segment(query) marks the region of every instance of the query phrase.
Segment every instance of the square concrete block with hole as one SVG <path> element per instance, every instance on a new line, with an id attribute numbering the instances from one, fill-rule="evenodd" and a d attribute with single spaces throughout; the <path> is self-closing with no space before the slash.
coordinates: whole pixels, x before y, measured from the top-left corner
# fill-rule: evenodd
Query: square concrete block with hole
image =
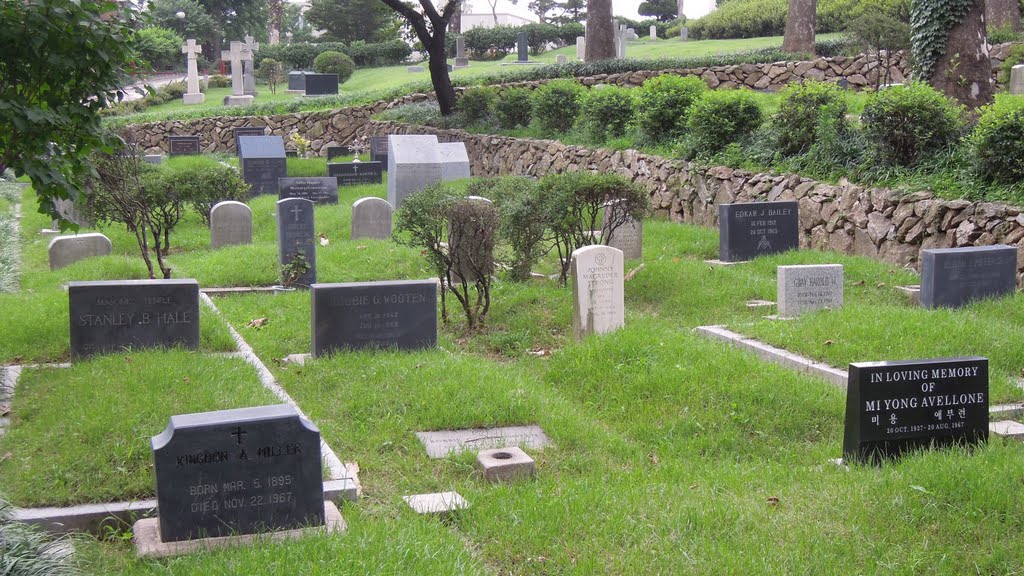
<path id="1" fill-rule="evenodd" d="M 535 461 L 521 449 L 517 447 L 509 447 L 479 451 L 477 458 L 477 465 L 486 480 L 493 483 L 500 482 L 511 482 L 519 480 L 532 478 L 535 474 Z"/>

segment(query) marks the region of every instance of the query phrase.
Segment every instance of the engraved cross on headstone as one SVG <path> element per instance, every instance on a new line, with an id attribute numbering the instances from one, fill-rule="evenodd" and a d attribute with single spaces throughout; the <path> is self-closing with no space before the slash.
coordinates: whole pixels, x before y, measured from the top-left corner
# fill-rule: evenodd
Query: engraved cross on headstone
<path id="1" fill-rule="evenodd" d="M 293 214 L 294 214 L 295 218 L 295 222 L 299 222 L 300 213 L 301 215 L 302 211 L 299 207 L 300 206 L 294 206 L 292 210 L 289 211 Z"/>
<path id="2" fill-rule="evenodd" d="M 240 96 L 244 95 L 242 79 L 243 43 L 236 41 L 231 41 L 229 51 L 222 51 L 222 60 L 227 60 L 231 62 L 232 82 L 232 94 L 236 96 Z"/>
<path id="3" fill-rule="evenodd" d="M 240 426 L 230 433 L 230 435 L 235 437 L 238 444 L 242 444 L 242 436 L 243 436 L 249 433 L 243 430 L 242 430 Z"/>

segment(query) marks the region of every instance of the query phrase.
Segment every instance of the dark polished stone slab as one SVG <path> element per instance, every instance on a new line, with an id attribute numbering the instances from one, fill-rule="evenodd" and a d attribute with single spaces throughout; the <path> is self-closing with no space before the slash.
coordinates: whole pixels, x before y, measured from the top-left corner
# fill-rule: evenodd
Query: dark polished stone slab
<path id="1" fill-rule="evenodd" d="M 193 136 L 168 136 L 168 144 L 169 156 L 192 155 L 198 155 L 201 153 L 200 146 L 200 140 L 199 136 Z"/>
<path id="2" fill-rule="evenodd" d="M 336 178 L 328 177 L 309 177 L 281 178 L 279 182 L 279 198 L 305 198 L 317 204 L 338 204 L 338 183 Z"/>
<path id="3" fill-rule="evenodd" d="M 927 308 L 948 307 L 960 307 L 979 299 L 1012 295 L 1016 289 L 1017 247 L 1005 245 L 939 249 L 927 249 L 922 251 L 921 285 L 920 300 L 922 306 Z"/>
<path id="4" fill-rule="evenodd" d="M 321 356 L 338 350 L 376 348 L 417 349 L 435 347 L 437 338 L 437 283 L 432 280 L 415 281 L 393 281 L 326 284 L 313 284 L 312 289 L 312 356 Z"/>
<path id="5" fill-rule="evenodd" d="M 369 184 L 381 184 L 383 181 L 383 171 L 381 162 L 366 162 L 330 163 L 327 165 L 328 171 L 328 175 L 336 178 L 339 186 L 347 186 Z"/>
<path id="6" fill-rule="evenodd" d="M 768 202 L 719 204 L 719 224 L 720 236 L 719 259 L 724 262 L 733 262 L 749 260 L 758 256 L 782 252 L 799 247 L 799 235 L 798 202 Z"/>

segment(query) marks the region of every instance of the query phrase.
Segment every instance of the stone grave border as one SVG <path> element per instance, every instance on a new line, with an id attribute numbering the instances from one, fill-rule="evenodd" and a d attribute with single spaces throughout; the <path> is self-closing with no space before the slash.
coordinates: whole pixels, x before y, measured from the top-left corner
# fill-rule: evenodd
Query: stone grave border
<path id="1" fill-rule="evenodd" d="M 12 519 L 28 524 L 34 525 L 52 533 L 61 534 L 77 531 L 99 534 L 102 525 L 112 520 L 131 526 L 136 519 L 153 516 L 157 508 L 156 498 L 138 501 L 85 504 L 62 507 L 12 508 Z M 357 463 L 343 463 L 321 435 L 322 460 L 329 472 L 329 477 L 323 483 L 325 501 L 346 500 L 356 502 L 362 494 L 362 488 L 358 476 L 359 468 Z M 261 384 L 283 402 L 293 406 L 303 418 L 310 419 L 295 401 L 278 383 L 264 363 L 258 357 L 250 346 L 224 317 L 207 294 L 200 292 L 200 301 L 224 321 L 237 347 L 237 351 L 209 354 L 216 357 L 241 358 L 255 369 Z M 40 363 L 34 364 L 0 366 L 0 403 L 10 403 L 23 370 L 42 368 L 70 368 L 72 363 Z M 10 423 L 8 418 L 0 416 L 0 439 L 4 436 Z"/>
<path id="2" fill-rule="evenodd" d="M 804 357 L 732 331 L 721 325 L 709 325 L 694 328 L 694 332 L 701 337 L 721 341 L 733 346 L 753 353 L 764 360 L 796 371 L 818 377 L 839 388 L 845 390 L 847 386 L 848 372 Z M 989 409 L 990 423 L 990 432 L 996 435 L 1024 440 L 1015 433 L 1006 433 L 1015 429 L 1006 422 L 1013 418 L 1024 418 L 1024 402 L 1011 404 L 991 405 Z M 1013 384 L 1024 391 L 1024 379 L 1017 379 Z"/>

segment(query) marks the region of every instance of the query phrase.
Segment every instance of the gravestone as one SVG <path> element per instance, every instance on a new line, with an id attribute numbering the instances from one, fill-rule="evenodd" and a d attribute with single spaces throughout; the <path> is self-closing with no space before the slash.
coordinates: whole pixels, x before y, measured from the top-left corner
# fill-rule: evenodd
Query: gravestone
<path id="1" fill-rule="evenodd" d="M 283 267 L 289 266 L 299 257 L 304 258 L 308 267 L 306 271 L 296 270 L 292 284 L 296 287 L 308 287 L 316 282 L 316 246 L 314 214 L 314 202 L 300 198 L 287 198 L 276 202 L 279 252 L 279 264 Z"/>
<path id="2" fill-rule="evenodd" d="M 932 446 L 939 447 L 955 444 L 971 445 L 983 443 L 988 439 L 989 399 L 988 359 L 979 357 L 914 360 L 909 361 L 853 363 L 849 365 L 843 456 L 846 461 L 879 461 L 898 456 L 907 450 Z"/>
<path id="3" fill-rule="evenodd" d="M 370 184 L 379 184 L 383 182 L 382 173 L 382 163 L 376 162 L 361 162 L 331 163 L 327 164 L 328 171 L 328 175 L 336 178 L 338 186 L 346 186 Z"/>
<path id="4" fill-rule="evenodd" d="M 337 95 L 339 91 L 339 80 L 337 74 L 306 73 L 305 78 L 305 96 Z"/>
<path id="5" fill-rule="evenodd" d="M 469 66 L 469 62 L 465 50 L 465 39 L 463 35 L 456 36 L 455 68 L 464 68 Z"/>
<path id="6" fill-rule="evenodd" d="M 158 165 L 163 163 L 164 156 L 160 154 L 148 154 L 143 156 L 143 161 L 147 163 L 154 164 Z"/>
<path id="7" fill-rule="evenodd" d="M 585 60 L 585 36 L 577 36 L 576 39 L 576 55 L 577 59 L 581 61 Z"/>
<path id="8" fill-rule="evenodd" d="M 200 140 L 199 136 L 193 135 L 187 136 L 168 136 L 168 144 L 169 156 L 196 155 L 201 154 L 200 145 Z"/>
<path id="9" fill-rule="evenodd" d="M 245 136 L 264 136 L 264 128 L 260 127 L 239 127 L 233 129 L 234 142 L 237 157 L 241 155 L 241 149 L 239 145 L 239 138 Z"/>
<path id="10" fill-rule="evenodd" d="M 982 298 L 993 298 L 1013 294 L 1016 287 L 1017 247 L 1004 245 L 922 250 L 920 304 L 926 308 L 950 307 L 956 308 Z"/>
<path id="11" fill-rule="evenodd" d="M 326 150 L 327 160 L 329 161 L 337 157 L 353 155 L 353 150 L 350 146 L 344 145 L 338 146 L 325 146 Z"/>
<path id="12" fill-rule="evenodd" d="M 393 210 L 389 202 L 384 199 L 373 197 L 359 199 L 353 204 L 352 211 L 351 240 L 365 238 L 386 240 L 391 238 L 392 232 L 392 218 Z"/>
<path id="13" fill-rule="evenodd" d="M 388 159 L 389 163 L 388 167 L 389 177 L 387 181 L 388 200 L 396 210 L 402 201 L 408 196 L 442 180 L 442 166 L 437 137 L 433 135 L 390 135 L 388 147 L 389 151 Z"/>
<path id="14" fill-rule="evenodd" d="M 782 252 L 799 247 L 798 203 L 794 201 L 768 202 L 719 204 L 719 220 L 720 238 L 719 259 L 724 262 L 733 262 L 749 260 L 758 256 Z"/>
<path id="15" fill-rule="evenodd" d="M 407 66 L 407 72 L 410 73 L 421 73 L 425 71 L 425 67 L 417 65 L 412 65 L 414 66 Z"/>
<path id="16" fill-rule="evenodd" d="M 305 79 L 307 72 L 303 71 L 290 71 L 288 78 L 288 92 L 305 92 Z"/>
<path id="17" fill-rule="evenodd" d="M 560 54 L 556 56 L 556 64 L 560 65 L 568 63 L 567 62 L 567 58 L 564 54 Z"/>
<path id="18" fill-rule="evenodd" d="M 188 39 L 181 49 L 182 53 L 187 55 L 187 92 L 182 96 L 184 105 L 192 105 L 204 103 L 205 96 L 200 90 L 198 74 L 197 55 L 201 53 L 202 46 L 196 44 L 195 39 Z"/>
<path id="19" fill-rule="evenodd" d="M 517 35 L 517 62 L 528 62 L 528 34 L 525 32 L 519 32 Z"/>
<path id="20" fill-rule="evenodd" d="M 161 542 L 174 542 L 199 538 L 229 536 L 324 525 L 324 504 L 319 430 L 288 404 L 171 416 L 166 430 L 151 439 L 156 480 L 156 493 Z"/>
<path id="21" fill-rule="evenodd" d="M 73 282 L 68 283 L 71 356 L 76 359 L 100 353 L 119 351 L 126 348 L 134 349 L 180 345 L 189 349 L 199 349 L 199 292 L 197 280 L 191 279 L 179 280 L 136 280 Z"/>
<path id="22" fill-rule="evenodd" d="M 389 159 L 388 136 L 370 136 L 369 140 L 370 160 L 380 162 L 385 171 L 389 165 Z"/>
<path id="23" fill-rule="evenodd" d="M 618 29 L 615 35 L 616 58 L 625 58 L 626 56 L 627 39 L 628 33 L 626 25 L 619 25 Z"/>
<path id="24" fill-rule="evenodd" d="M 336 178 L 328 176 L 326 177 L 309 177 L 281 178 L 279 182 L 279 198 L 305 198 L 317 204 L 338 204 L 338 182 Z"/>
<path id="25" fill-rule="evenodd" d="M 82 210 L 81 211 L 72 198 L 53 198 L 52 203 L 57 214 L 64 219 L 81 227 L 91 227 L 92 223 L 87 219 Z M 59 228 L 56 224 L 54 227 Z"/>
<path id="26" fill-rule="evenodd" d="M 90 257 L 110 255 L 112 251 L 111 241 L 104 235 L 100 233 L 85 233 L 80 235 L 58 236 L 52 239 L 48 245 L 48 253 L 50 270 L 56 270 Z"/>
<path id="27" fill-rule="evenodd" d="M 842 265 L 834 264 L 830 265 L 793 265 L 777 267 L 777 314 L 782 317 L 795 317 L 805 312 L 809 312 L 825 308 L 833 309 L 842 308 L 844 297 L 844 269 Z"/>
<path id="28" fill-rule="evenodd" d="M 217 249 L 224 246 L 251 244 L 252 240 L 252 211 L 246 204 L 235 201 L 222 201 L 212 207 L 210 215 L 211 249 Z"/>
<path id="29" fill-rule="evenodd" d="M 244 94 L 243 77 L 243 59 L 245 56 L 242 42 L 233 41 L 229 44 L 230 50 L 226 51 L 222 51 L 221 60 L 230 62 L 232 83 L 232 95 L 225 97 L 224 102 L 224 106 L 232 106 L 247 105 L 253 102 L 254 96 Z"/>
<path id="30" fill-rule="evenodd" d="M 653 41 L 658 39 L 657 38 L 657 28 L 655 25 L 651 25 L 649 31 L 649 39 Z"/>
<path id="31" fill-rule="evenodd" d="M 626 36 L 627 40 L 637 40 L 639 37 L 633 28 L 627 28 L 626 32 L 627 32 Z"/>
<path id="32" fill-rule="evenodd" d="M 250 195 L 255 196 L 263 194 L 278 194 L 279 179 L 286 176 L 287 164 L 283 138 L 279 136 L 242 136 L 238 138 L 241 173 L 244 181 L 250 185 Z"/>
<path id="33" fill-rule="evenodd" d="M 1024 94 L 1024 64 L 1019 64 L 1011 67 L 1009 90 L 1010 94 L 1015 95 Z"/>
<path id="34" fill-rule="evenodd" d="M 681 41 L 687 41 L 688 39 L 688 27 L 683 26 L 680 30 L 680 37 Z"/>
<path id="35" fill-rule="evenodd" d="M 312 356 L 317 357 L 336 351 L 351 349 L 394 348 L 405 350 L 436 347 L 437 333 L 437 284 L 434 280 L 316 284 L 311 287 L 312 307 Z"/>
<path id="36" fill-rule="evenodd" d="M 243 50 L 243 93 L 247 95 L 254 96 L 258 95 L 255 88 L 254 67 L 254 54 L 259 48 L 259 43 L 256 43 L 254 37 L 250 36 L 245 36 L 242 46 Z"/>
<path id="37" fill-rule="evenodd" d="M 470 163 L 464 142 L 438 143 L 438 152 L 441 164 L 441 181 L 451 181 L 470 177 Z"/>
<path id="38" fill-rule="evenodd" d="M 607 246 L 593 245 L 577 249 L 572 253 L 571 270 L 571 279 L 573 294 L 573 325 L 575 337 L 581 339 L 590 334 L 600 334 L 610 332 L 624 325 L 624 298 L 623 255 L 620 250 Z"/>
<path id="39" fill-rule="evenodd" d="M 621 250 L 625 260 L 642 259 L 643 222 L 627 215 L 624 222 L 613 230 L 605 245 Z M 612 201 L 605 204 L 602 226 L 602 230 L 608 230 L 610 224 L 609 219 L 618 216 L 615 213 L 620 201 Z"/>

